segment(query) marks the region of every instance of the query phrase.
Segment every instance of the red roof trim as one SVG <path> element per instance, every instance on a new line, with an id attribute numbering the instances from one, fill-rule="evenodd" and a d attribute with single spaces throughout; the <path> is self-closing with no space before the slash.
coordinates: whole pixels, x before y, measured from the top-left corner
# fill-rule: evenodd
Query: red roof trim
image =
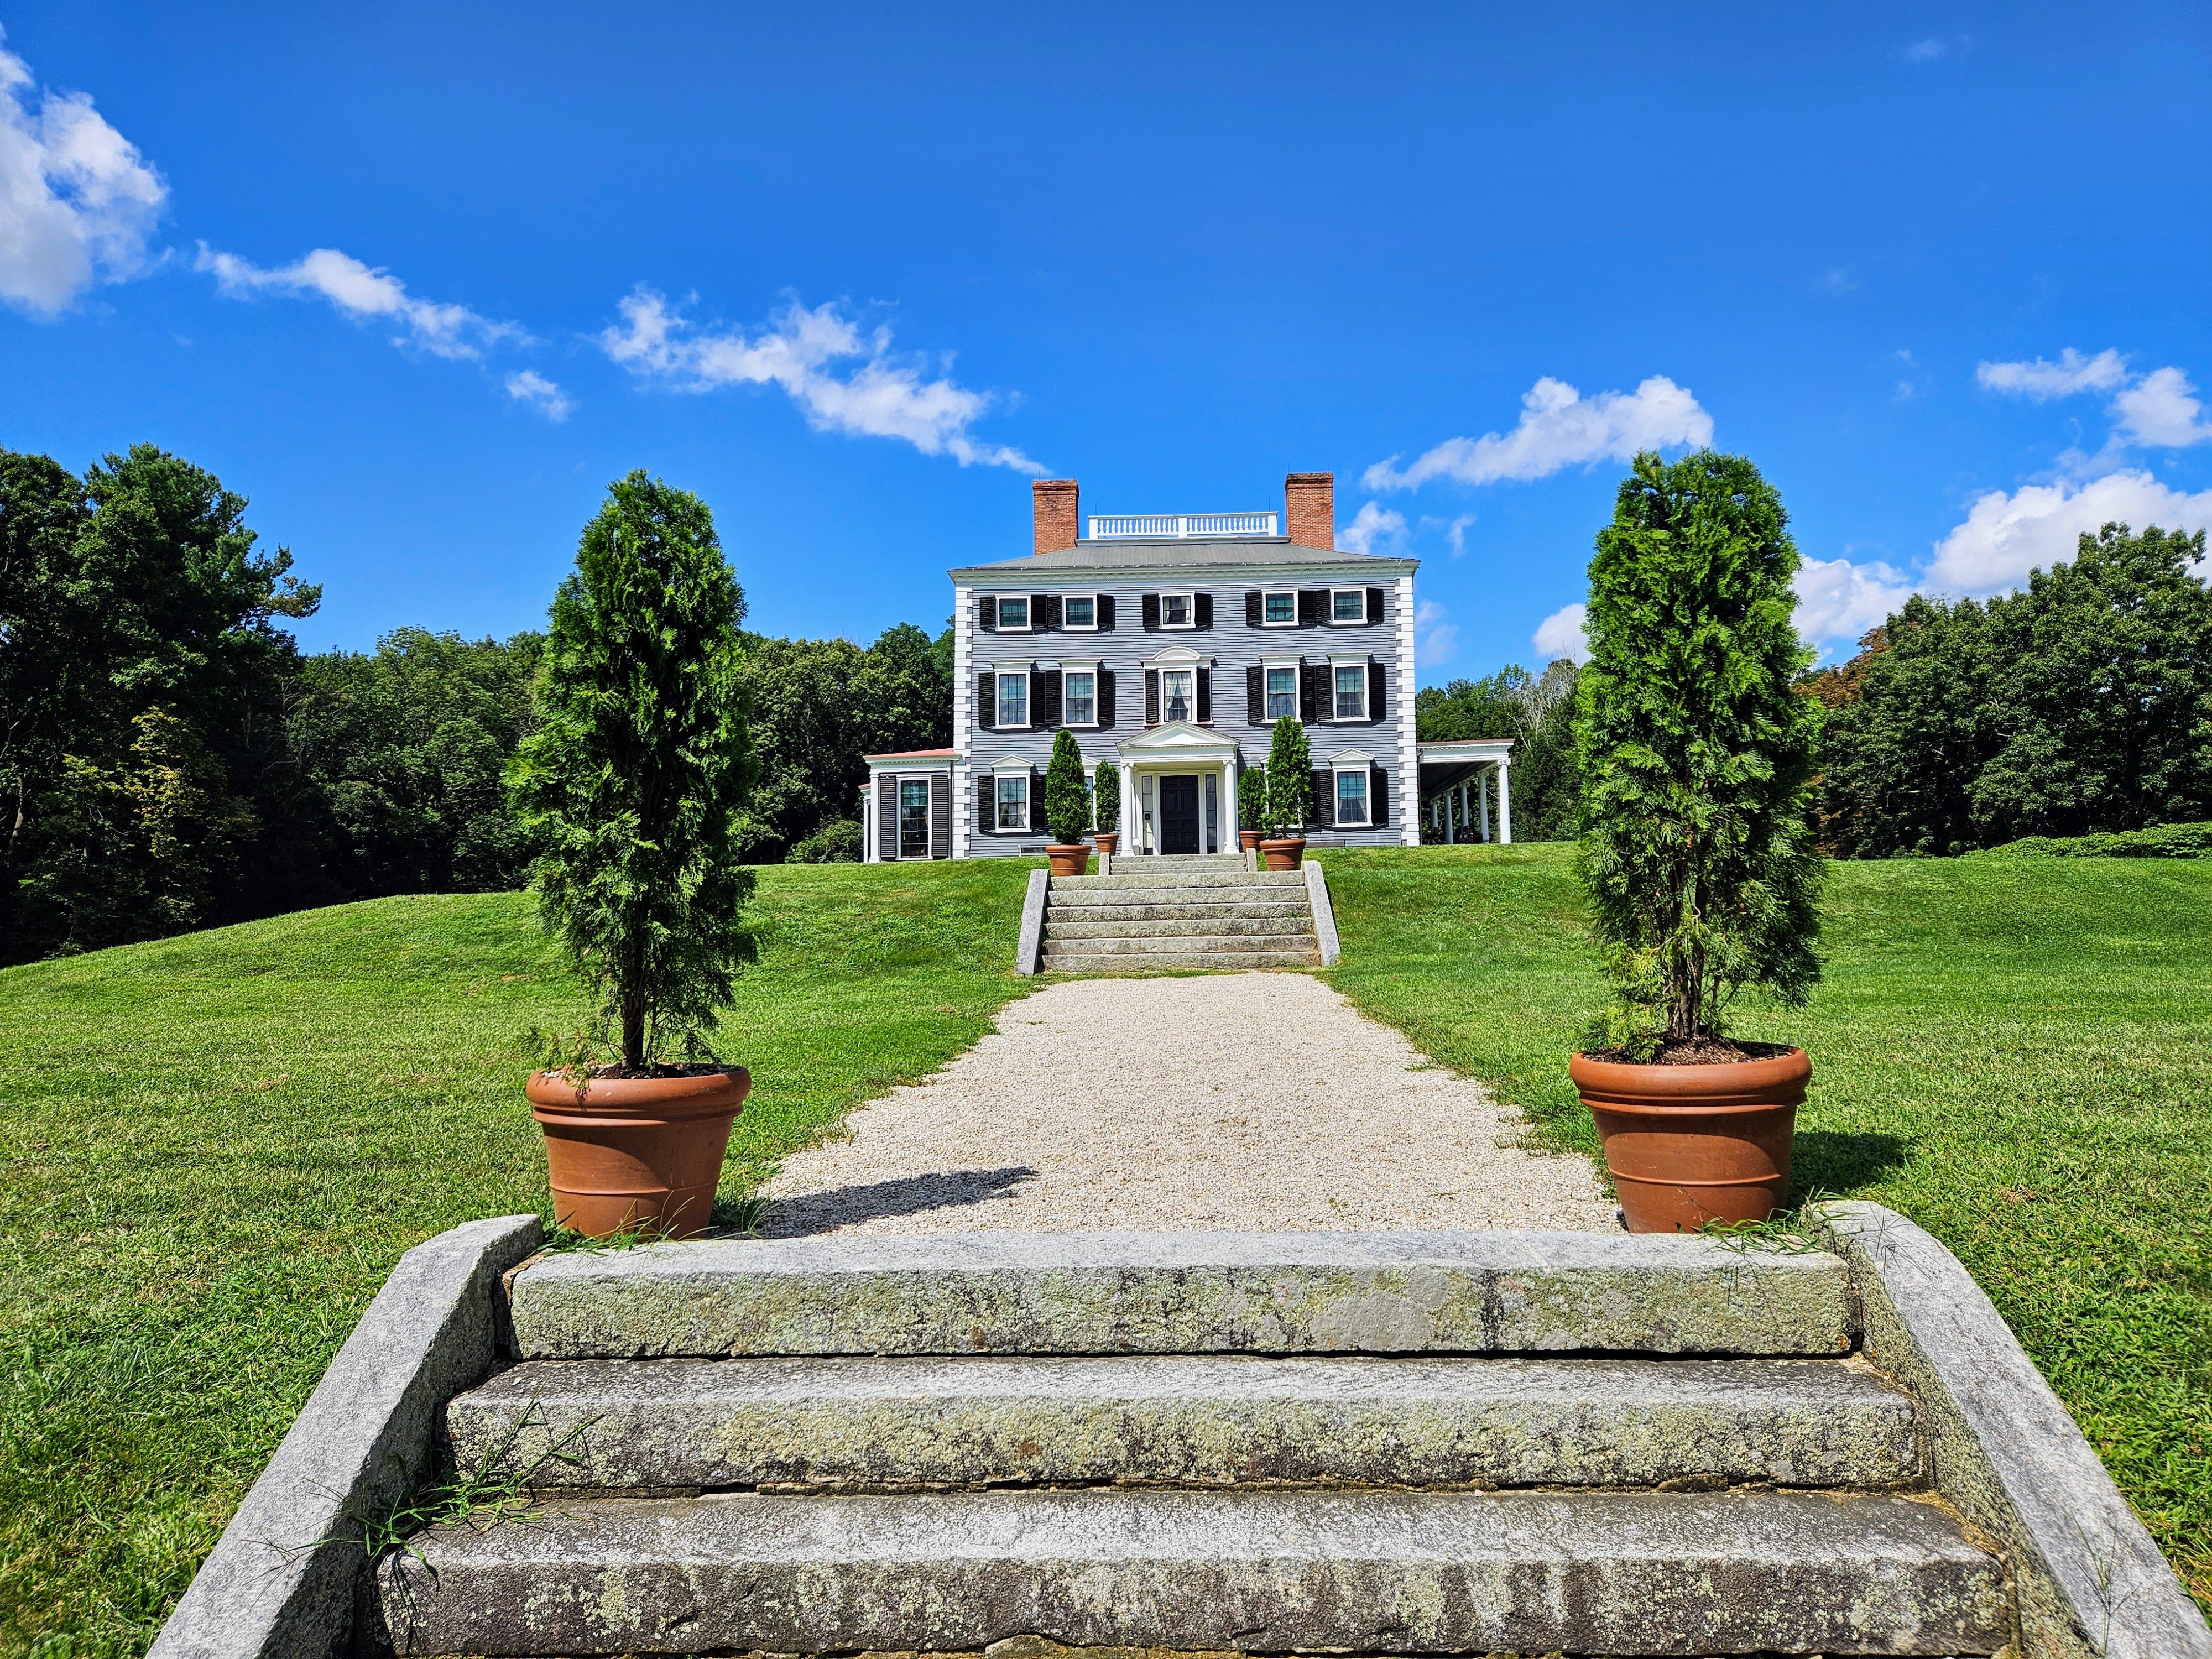
<path id="1" fill-rule="evenodd" d="M 958 758 L 961 752 L 952 747 L 909 751 L 896 751 L 867 755 L 863 757 L 869 762 L 927 759 Z"/>

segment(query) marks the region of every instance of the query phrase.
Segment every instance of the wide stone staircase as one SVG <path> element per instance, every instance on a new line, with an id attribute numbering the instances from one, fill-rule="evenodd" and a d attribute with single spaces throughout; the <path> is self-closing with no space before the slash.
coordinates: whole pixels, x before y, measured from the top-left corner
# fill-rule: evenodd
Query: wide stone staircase
<path id="1" fill-rule="evenodd" d="M 1319 966 L 1322 959 L 1305 878 L 1302 872 L 1250 872 L 1240 854 L 1116 858 L 1113 874 L 1053 878 L 1047 891 L 1042 964 L 1046 971 L 1095 973 L 1165 969 L 1230 969 Z"/>
<path id="2" fill-rule="evenodd" d="M 1021 1636 L 1077 1645 L 1282 1653 L 1556 1655 L 1993 1655 L 2013 1638 L 2008 1574 L 1928 1490 L 1928 1433 L 1917 1403 L 1856 1353 L 1854 1297 L 1838 1257 L 1680 1237 L 1501 1233 L 975 1235 L 700 1243 L 541 1258 L 511 1277 L 512 1365 L 449 1404 L 446 1419 L 458 1468 L 526 1478 L 537 1501 L 522 1515 L 434 1527 L 380 1563 L 359 1626 L 413 1655 L 967 1652 Z"/>

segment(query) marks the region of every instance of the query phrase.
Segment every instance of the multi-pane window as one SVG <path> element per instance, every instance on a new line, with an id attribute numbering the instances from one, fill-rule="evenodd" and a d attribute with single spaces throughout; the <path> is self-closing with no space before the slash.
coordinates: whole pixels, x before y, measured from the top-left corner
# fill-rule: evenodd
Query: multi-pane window
<path id="1" fill-rule="evenodd" d="M 1364 719 L 1368 672 L 1364 665 L 1336 665 L 1334 670 L 1334 700 L 1333 718 L 1338 720 L 1356 720 Z"/>
<path id="2" fill-rule="evenodd" d="M 1358 588 L 1334 590 L 1332 597 L 1332 620 L 1337 623 L 1363 623 L 1367 620 L 1365 610 L 1365 590 Z"/>
<path id="3" fill-rule="evenodd" d="M 929 857 L 930 805 L 930 785 L 927 780 L 902 780 L 899 785 L 899 854 L 902 859 L 926 859 Z"/>
<path id="4" fill-rule="evenodd" d="M 1194 626 L 1193 610 L 1193 596 L 1188 594 L 1163 594 L 1160 598 L 1161 627 L 1170 629 L 1183 629 Z"/>
<path id="5" fill-rule="evenodd" d="M 1067 726 L 1089 726 L 1096 724 L 1096 678 L 1094 672 L 1070 670 L 1064 675 L 1064 718 Z"/>
<path id="6" fill-rule="evenodd" d="M 1271 721 L 1285 716 L 1297 717 L 1298 712 L 1297 672 L 1295 667 L 1269 667 L 1265 670 L 1266 718 Z"/>
<path id="7" fill-rule="evenodd" d="M 1026 631 L 1030 629 L 1029 600 L 1026 597 L 1000 597 L 998 605 L 998 628 L 1002 631 Z"/>
<path id="8" fill-rule="evenodd" d="M 1370 823 L 1368 788 L 1369 779 L 1366 771 L 1341 770 L 1335 773 L 1336 797 L 1336 821 L 1339 825 L 1363 825 Z"/>
<path id="9" fill-rule="evenodd" d="M 1026 727 L 1029 724 L 1028 697 L 1028 675 L 1024 672 L 1001 673 L 997 677 L 997 726 L 1002 729 Z"/>
<path id="10" fill-rule="evenodd" d="M 1079 631 L 1095 629 L 1097 623 L 1095 595 L 1071 595 L 1065 599 L 1063 604 L 1063 628 Z"/>
<path id="11" fill-rule="evenodd" d="M 1170 721 L 1188 721 L 1195 719 L 1194 699 L 1195 672 L 1189 670 L 1167 670 L 1161 673 L 1161 690 L 1164 720 Z"/>
<path id="12" fill-rule="evenodd" d="M 1028 793 L 1030 780 L 1026 775 L 1017 775 L 1000 776 L 997 781 L 997 827 L 1001 830 L 1026 830 L 1029 826 Z"/>
<path id="13" fill-rule="evenodd" d="M 1297 619 L 1297 598 L 1294 591 L 1265 592 L 1263 618 L 1265 624 L 1273 626 L 1295 625 Z"/>

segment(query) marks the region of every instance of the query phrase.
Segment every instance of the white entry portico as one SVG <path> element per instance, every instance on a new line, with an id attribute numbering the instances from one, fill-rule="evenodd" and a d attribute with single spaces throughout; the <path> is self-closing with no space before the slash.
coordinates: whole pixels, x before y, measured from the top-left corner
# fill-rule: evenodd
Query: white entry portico
<path id="1" fill-rule="evenodd" d="M 1172 720 L 1127 738 L 1118 744 L 1125 852 L 1150 854 L 1219 852 L 1236 848 L 1240 750 L 1234 738 L 1185 720 Z"/>

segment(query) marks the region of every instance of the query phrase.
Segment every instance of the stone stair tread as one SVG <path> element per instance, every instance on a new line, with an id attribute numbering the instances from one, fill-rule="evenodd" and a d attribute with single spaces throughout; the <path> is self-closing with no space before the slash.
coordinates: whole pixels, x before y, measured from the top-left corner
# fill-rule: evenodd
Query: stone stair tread
<path id="1" fill-rule="evenodd" d="M 1046 951 L 1042 971 L 1085 974 L 1176 971 L 1219 972 L 1317 968 L 1322 965 L 1317 947 L 1297 951 L 1243 951 L 1225 950 L 1142 955 L 1122 955 Z"/>
<path id="2" fill-rule="evenodd" d="M 1650 1486 L 1684 1477 L 1793 1486 L 1898 1486 L 1923 1476 L 1913 1401 L 1861 1364 L 1842 1361 L 1212 1357 L 932 1357 L 525 1361 L 451 1402 L 447 1419 L 456 1465 L 529 1475 L 537 1486 L 638 1491 L 796 1484 L 882 1488 L 931 1485 L 1298 1482 L 1419 1486 Z"/>
<path id="3" fill-rule="evenodd" d="M 1048 957 L 1063 942 L 1073 954 L 1139 955 L 1152 953 L 1304 951 L 1316 949 L 1315 937 L 1310 929 L 1297 933 L 1286 930 L 1253 934 L 1215 934 L 1091 936 L 1073 939 L 1055 939 L 1048 927 L 1044 939 Z"/>
<path id="4" fill-rule="evenodd" d="M 1269 916 L 1214 915 L 1190 918 L 1092 919 L 1066 920 L 1048 916 L 1043 927 L 1046 942 L 1109 939 L 1167 939 L 1189 937 L 1248 937 L 1291 934 L 1310 942 L 1315 936 L 1309 915 L 1273 915 Z"/>
<path id="5" fill-rule="evenodd" d="M 1142 884 L 1069 894 L 1048 895 L 1048 908 L 1078 908 L 1100 905 L 1135 903 L 1216 905 L 1243 903 L 1285 903 L 1305 905 L 1304 889 L 1188 887 Z"/>
<path id="6" fill-rule="evenodd" d="M 1695 1237 L 1494 1230 L 1483 1231 L 1013 1233 L 703 1241 L 541 1257 L 513 1276 L 509 1302 L 517 1354 L 526 1358 L 735 1354 L 1492 1353 L 1636 1352 L 1826 1357 L 1850 1352 L 1856 1327 L 1844 1263 L 1829 1252 L 1766 1250 Z"/>
<path id="7" fill-rule="evenodd" d="M 398 1652 L 410 1655 L 969 1650 L 1030 1633 L 1078 1645 L 1286 1651 L 1429 1652 L 1993 1654 L 2009 1638 L 2003 1570 L 1934 1504 L 1890 1495 L 1093 1490 L 854 1495 L 729 1494 L 676 1498 L 559 1498 L 502 1523 L 432 1529 L 378 1565 L 374 1600 Z"/>

